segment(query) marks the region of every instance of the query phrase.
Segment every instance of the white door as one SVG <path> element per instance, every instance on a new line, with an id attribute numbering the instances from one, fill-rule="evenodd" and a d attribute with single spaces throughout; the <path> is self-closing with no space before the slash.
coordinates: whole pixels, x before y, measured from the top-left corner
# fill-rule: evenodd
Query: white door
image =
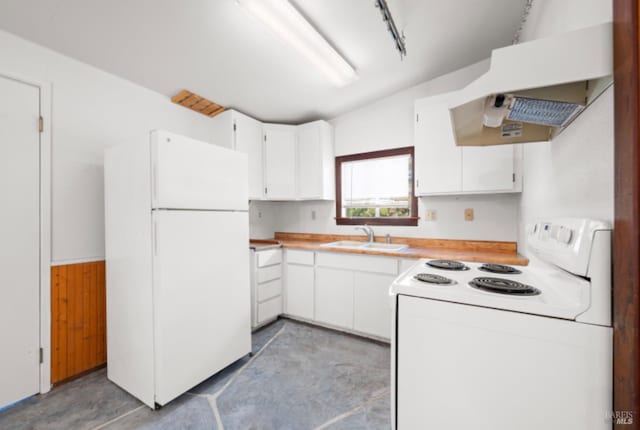
<path id="1" fill-rule="evenodd" d="M 153 214 L 154 232 L 154 334 L 156 402 L 163 405 L 251 351 L 250 312 L 250 295 L 248 213 L 242 212 L 187 211 L 156 210 Z"/>
<path id="2" fill-rule="evenodd" d="M 236 113 L 235 118 L 235 149 L 248 155 L 248 167 L 249 197 L 251 200 L 262 199 L 263 195 L 263 169 L 262 146 L 262 123 L 254 119 L 242 114 Z"/>
<path id="3" fill-rule="evenodd" d="M 613 427 L 607 419 L 612 410 L 612 328 L 517 313 L 399 295 L 397 349 L 397 429 L 406 430 L 439 429 L 462 430 L 565 430 L 569 429 L 592 430 L 609 430 Z"/>
<path id="4" fill-rule="evenodd" d="M 389 289 L 396 276 L 361 272 L 355 272 L 354 277 L 354 330 L 378 336 L 389 339 L 391 331 L 391 302 L 389 298 Z"/>
<path id="5" fill-rule="evenodd" d="M 39 272 L 39 152 L 39 88 L 5 78 L 0 77 L 0 199 L 2 203 L 0 214 L 0 272 L 2 279 L 0 286 L 0 340 L 2 347 L 0 362 L 0 407 L 39 392 Z"/>
<path id="6" fill-rule="evenodd" d="M 419 100 L 415 104 L 415 124 L 414 137 L 415 175 L 416 195 L 423 195 L 459 192 L 462 188 L 462 149 L 455 145 L 447 103 L 450 96 L 442 95 Z"/>
<path id="7" fill-rule="evenodd" d="M 315 199 L 323 197 L 323 153 L 321 129 L 321 124 L 316 122 L 299 126 L 298 131 L 298 169 L 299 173 L 298 178 L 298 197 L 302 199 Z"/>
<path id="8" fill-rule="evenodd" d="M 203 209 L 248 210 L 248 164 L 247 155 L 240 152 L 163 131 L 155 131 L 151 133 L 152 183 L 153 207 L 164 209 Z"/>
<path id="9" fill-rule="evenodd" d="M 312 320 L 314 317 L 314 267 L 288 264 L 287 266 L 286 301 L 286 313 L 295 316 Z"/>
<path id="10" fill-rule="evenodd" d="M 514 166 L 514 145 L 494 145 L 496 146 L 474 147 L 463 147 L 462 151 L 463 179 L 462 190 L 470 192 L 499 191 L 508 191 L 513 189 L 515 185 Z"/>
<path id="11" fill-rule="evenodd" d="M 265 197 L 269 200 L 289 200 L 295 198 L 296 190 L 296 177 L 295 173 L 296 161 L 296 128 L 292 126 L 270 124 L 264 126 L 264 132 L 265 140 L 264 144 L 265 170 Z"/>
<path id="12" fill-rule="evenodd" d="M 353 284 L 354 274 L 350 271 L 328 268 L 316 268 L 316 274 L 315 297 L 315 320 L 339 327 L 353 329 Z"/>

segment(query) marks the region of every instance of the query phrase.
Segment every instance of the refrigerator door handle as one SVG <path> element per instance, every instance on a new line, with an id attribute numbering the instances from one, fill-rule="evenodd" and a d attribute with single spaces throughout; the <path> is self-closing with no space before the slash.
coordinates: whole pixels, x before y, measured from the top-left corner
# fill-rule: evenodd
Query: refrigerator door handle
<path id="1" fill-rule="evenodd" d="M 153 240 L 154 252 L 154 256 L 158 256 L 158 234 L 157 221 L 153 221 Z"/>
<path id="2" fill-rule="evenodd" d="M 154 162 L 152 165 L 152 179 L 151 177 L 152 183 L 152 200 L 153 202 L 157 202 L 157 163 Z"/>

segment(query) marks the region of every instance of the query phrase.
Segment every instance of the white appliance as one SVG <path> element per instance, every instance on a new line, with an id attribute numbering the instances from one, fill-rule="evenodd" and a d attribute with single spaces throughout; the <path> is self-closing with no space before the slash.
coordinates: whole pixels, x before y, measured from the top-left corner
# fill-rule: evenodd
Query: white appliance
<path id="1" fill-rule="evenodd" d="M 251 351 L 250 308 L 247 155 L 163 131 L 152 131 L 149 138 L 118 145 L 105 150 L 105 206 L 106 240 L 108 378 L 152 408 L 165 404 Z"/>
<path id="2" fill-rule="evenodd" d="M 613 83 L 613 25 L 608 22 L 492 50 L 490 70 L 454 95 L 450 107 L 451 120 L 455 142 L 459 146 L 479 146 L 549 141 L 558 135 L 589 105 Z"/>
<path id="3" fill-rule="evenodd" d="M 400 430 L 432 428 L 446 430 L 466 429 L 487 430 L 596 430 L 611 429 L 612 389 L 611 266 L 611 228 L 604 223 L 583 219 L 557 219 L 537 223 L 527 229 L 528 247 L 537 258 L 527 266 L 517 267 L 436 260 L 421 260 L 395 280 L 391 288 L 394 309 L 392 345 L 393 425 Z"/>

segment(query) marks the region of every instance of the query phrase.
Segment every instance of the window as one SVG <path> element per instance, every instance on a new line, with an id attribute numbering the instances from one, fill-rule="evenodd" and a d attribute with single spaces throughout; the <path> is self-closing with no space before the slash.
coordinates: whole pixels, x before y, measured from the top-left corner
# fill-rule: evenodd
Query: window
<path id="1" fill-rule="evenodd" d="M 336 157 L 336 224 L 341 225 L 359 225 L 363 224 L 380 225 L 393 225 L 416 226 L 418 221 L 417 212 L 417 200 L 413 193 L 413 185 L 414 147 L 402 148 Z"/>

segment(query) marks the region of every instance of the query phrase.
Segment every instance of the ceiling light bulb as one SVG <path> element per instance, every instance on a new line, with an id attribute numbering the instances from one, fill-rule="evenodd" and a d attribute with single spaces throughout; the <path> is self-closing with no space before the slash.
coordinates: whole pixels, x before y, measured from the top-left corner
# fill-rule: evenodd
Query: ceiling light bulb
<path id="1" fill-rule="evenodd" d="M 266 25 L 277 35 L 305 56 L 337 86 L 342 87 L 355 81 L 358 77 L 354 69 L 328 42 L 287 0 L 237 0 L 247 11 Z"/>

